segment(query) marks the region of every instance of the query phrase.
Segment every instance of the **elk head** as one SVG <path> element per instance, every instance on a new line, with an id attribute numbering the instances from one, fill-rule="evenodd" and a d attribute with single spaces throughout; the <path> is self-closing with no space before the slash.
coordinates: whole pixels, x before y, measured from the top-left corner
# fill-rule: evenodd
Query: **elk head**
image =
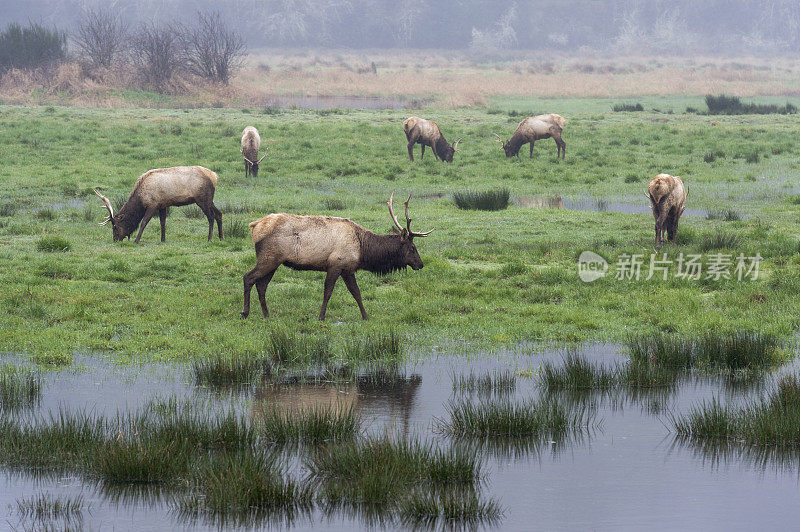
<path id="1" fill-rule="evenodd" d="M 513 147 L 511 146 L 510 141 L 503 141 L 501 137 L 495 133 L 494 134 L 497 138 L 496 142 L 500 142 L 504 150 L 507 157 L 511 157 L 518 154 L 518 149 L 515 151 Z"/>
<path id="2" fill-rule="evenodd" d="M 399 236 L 401 244 L 401 253 L 403 256 L 403 265 L 410 266 L 415 270 L 423 269 L 423 264 L 415 245 L 413 241 L 414 237 L 424 237 L 429 235 L 433 230 L 425 232 L 414 232 L 410 229 L 411 219 L 408 213 L 408 206 L 411 194 L 409 194 L 408 199 L 404 202 L 406 222 L 406 227 L 404 228 L 400 225 L 396 216 L 393 212 L 392 204 L 394 192 L 393 191 L 387 203 L 390 215 L 394 224 L 393 231 L 395 235 Z"/>
<path id="3" fill-rule="evenodd" d="M 454 153 L 458 152 L 458 144 L 466 137 L 462 137 L 457 139 L 452 146 L 448 145 L 445 149 L 443 154 L 441 154 L 442 159 L 447 162 L 452 162 L 454 157 Z"/>
<path id="4" fill-rule="evenodd" d="M 259 165 L 267 155 L 268 148 L 266 148 L 263 156 L 255 162 L 252 161 L 242 154 L 245 161 L 250 164 L 250 170 L 254 177 L 257 177 Z"/>
<path id="5" fill-rule="evenodd" d="M 104 207 L 108 212 L 108 217 L 102 222 L 98 224 L 102 226 L 106 225 L 110 222 L 112 226 L 112 231 L 113 239 L 115 242 L 123 240 L 127 235 L 129 238 L 129 233 L 125 235 L 125 228 L 120 224 L 115 223 L 116 221 L 112 205 L 110 200 L 95 189 L 94 193 L 103 201 Z"/>

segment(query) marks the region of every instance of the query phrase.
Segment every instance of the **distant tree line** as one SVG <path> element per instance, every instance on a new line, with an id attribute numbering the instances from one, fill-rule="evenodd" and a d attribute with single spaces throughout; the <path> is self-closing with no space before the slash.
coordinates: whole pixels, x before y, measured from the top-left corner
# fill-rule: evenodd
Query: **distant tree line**
<path id="1" fill-rule="evenodd" d="M 81 63 L 88 75 L 102 74 L 114 70 L 120 71 L 132 65 L 135 74 L 144 85 L 161 91 L 178 75 L 187 74 L 227 85 L 233 72 L 240 66 L 246 53 L 245 42 L 239 32 L 228 27 L 217 12 L 197 12 L 195 20 L 188 24 L 141 23 L 133 27 L 113 11 L 98 8 L 86 11 L 71 34 L 35 23 L 25 26 L 11 22 L 0 34 L 0 74 L 12 69 L 48 69 L 68 58 L 68 40 L 75 45 L 74 59 Z"/>
<path id="2" fill-rule="evenodd" d="M 358 48 L 434 48 L 479 50 L 518 49 L 578 51 L 584 49 L 684 54 L 692 53 L 800 51 L 800 2 L 795 0 L 582 0 L 173 0 L 116 0 L 113 4 L 116 16 L 132 27 L 144 21 L 171 26 L 185 22 L 186 13 L 220 11 L 222 21 L 238 30 L 250 46 L 302 46 Z M 72 32 L 79 24 L 85 7 L 109 5 L 102 0 L 4 0 L 0 23 L 38 21 L 44 25 L 57 23 Z"/>

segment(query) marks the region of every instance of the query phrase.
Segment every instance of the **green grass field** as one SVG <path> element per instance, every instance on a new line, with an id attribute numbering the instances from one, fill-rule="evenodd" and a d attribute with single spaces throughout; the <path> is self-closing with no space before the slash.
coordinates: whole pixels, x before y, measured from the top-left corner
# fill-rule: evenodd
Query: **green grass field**
<path id="1" fill-rule="evenodd" d="M 75 353 L 100 352 L 119 360 L 186 359 L 216 355 L 263 354 L 271 329 L 280 328 L 313 335 L 324 334 L 340 345 L 352 336 L 395 328 L 411 347 L 474 350 L 516 346 L 522 342 L 564 342 L 621 339 L 633 333 L 757 330 L 791 339 L 800 324 L 797 296 L 800 291 L 800 169 L 799 116 L 703 116 L 680 114 L 690 98 L 665 99 L 663 108 L 678 111 L 669 115 L 650 111 L 658 102 L 645 102 L 646 112 L 614 113 L 587 100 L 550 100 L 548 107 L 517 100 L 493 101 L 489 109 L 414 112 L 437 121 L 449 140 L 466 135 L 453 164 L 435 162 L 429 149 L 423 162 L 409 163 L 401 124 L 409 111 L 314 111 L 99 109 L 0 106 L 0 349 L 44 362 L 69 363 Z M 399 198 L 413 191 L 410 208 L 416 230 L 437 229 L 417 244 L 426 268 L 379 277 L 364 271 L 357 275 L 371 321 L 361 322 L 356 305 L 342 283 L 336 285 L 325 324 L 317 321 L 324 274 L 279 269 L 266 294 L 272 317 L 262 320 L 257 305 L 248 320 L 241 320 L 242 275 L 256 263 L 247 223 L 273 211 L 348 217 L 374 231 L 387 233 L 391 226 L 385 203 L 394 188 Z M 690 191 L 686 209 L 735 211 L 742 219 L 730 221 L 683 215 L 676 246 L 663 248 L 672 260 L 682 252 L 763 255 L 759 280 L 615 280 L 613 274 L 588 285 L 579 279 L 575 260 L 584 249 L 597 252 L 613 264 L 624 254 L 645 254 L 645 275 L 654 237 L 651 214 L 525 208 L 515 198 L 546 196 L 647 205 L 642 193 L 647 181 L 661 171 L 682 176 Z M 225 240 L 206 242 L 207 222 L 193 207 L 173 208 L 167 221 L 167 243 L 160 244 L 157 218 L 146 229 L 140 245 L 112 242 L 110 228 L 97 226 L 105 214 L 91 189 L 98 187 L 113 200 L 127 196 L 138 176 L 150 168 L 194 164 L 205 166 L 220 174 L 215 201 L 224 214 Z M 524 111 L 555 112 L 566 116 L 567 161 L 556 163 L 553 140 L 538 141 L 532 161 L 525 145 L 519 161 L 506 159 L 492 133 L 509 138 Z M 454 192 L 487 190 L 505 186 L 513 197 L 508 209 L 494 212 L 458 210 L 451 199 Z M 241 129 L 254 124 L 270 149 L 257 179 L 245 178 L 239 148 Z"/>

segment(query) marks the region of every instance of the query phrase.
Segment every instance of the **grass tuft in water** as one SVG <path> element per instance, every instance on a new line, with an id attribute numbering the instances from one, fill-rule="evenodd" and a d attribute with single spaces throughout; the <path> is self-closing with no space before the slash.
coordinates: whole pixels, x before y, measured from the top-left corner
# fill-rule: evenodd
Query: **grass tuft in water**
<path id="1" fill-rule="evenodd" d="M 134 441 L 130 441 L 120 438 L 111 440 L 99 447 L 98 451 L 92 458 L 92 471 L 105 482 L 114 483 L 157 483 L 171 481 L 188 466 L 188 457 L 184 454 L 177 453 L 173 445 L 165 444 L 157 439 L 151 439 L 147 438 Z"/>
<path id="2" fill-rule="evenodd" d="M 580 431 L 588 429 L 592 421 L 592 416 L 587 409 L 580 407 L 571 411 L 557 401 L 549 399 L 522 403 L 514 403 L 510 401 L 501 401 L 478 403 L 469 402 L 451 403 L 447 405 L 448 421 L 437 420 L 438 428 L 443 432 L 452 436 L 473 438 L 548 437 L 555 439 L 572 431 Z"/>
<path id="3" fill-rule="evenodd" d="M 36 212 L 36 217 L 40 220 L 45 220 L 49 221 L 57 219 L 57 214 L 56 210 L 50 207 L 45 208 L 41 209 Z"/>
<path id="4" fill-rule="evenodd" d="M 380 361 L 396 361 L 403 357 L 403 343 L 400 336 L 396 330 L 392 329 L 387 332 L 375 332 L 362 337 L 350 337 L 345 343 L 343 354 L 346 360 L 353 363 L 370 363 Z"/>
<path id="5" fill-rule="evenodd" d="M 71 497 L 57 497 L 47 493 L 42 493 L 26 498 L 21 498 L 16 500 L 17 512 L 20 516 L 42 522 L 57 520 L 73 521 L 82 519 L 84 510 L 86 506 L 82 495 Z"/>
<path id="6" fill-rule="evenodd" d="M 478 375 L 472 372 L 467 375 L 461 374 L 454 374 L 452 378 L 453 391 L 457 393 L 468 394 L 475 393 L 486 396 L 495 395 L 509 394 L 514 392 L 516 388 L 516 377 L 509 371 L 495 371 L 482 375 Z"/>
<path id="7" fill-rule="evenodd" d="M 36 405 L 40 402 L 42 394 L 42 379 L 38 374 L 30 373 L 2 372 L 0 375 L 0 410 L 14 410 L 32 407 Z"/>
<path id="8" fill-rule="evenodd" d="M 462 525 L 487 525 L 500 519 L 504 513 L 500 505 L 495 500 L 483 501 L 473 490 L 440 492 L 417 490 L 399 505 L 399 511 L 403 524 L 414 529 L 436 529 L 438 525 L 444 526 Z"/>
<path id="9" fill-rule="evenodd" d="M 726 210 L 711 211 L 707 211 L 705 219 L 709 220 L 737 221 L 742 219 L 742 216 L 737 212 L 731 209 L 724 209 Z"/>
<path id="10" fill-rule="evenodd" d="M 362 432 L 362 420 L 351 405 L 332 405 L 328 407 L 317 407 L 304 409 L 294 408 L 282 408 L 275 405 L 264 406 L 260 414 L 260 428 L 264 437 L 268 441 L 276 443 L 291 443 L 318 444 L 326 442 L 338 442 L 351 440 Z"/>
<path id="11" fill-rule="evenodd" d="M 46 235 L 38 240 L 36 246 L 38 251 L 47 252 L 66 252 L 72 249 L 71 243 L 63 237 L 56 235 Z"/>
<path id="12" fill-rule="evenodd" d="M 361 443 L 321 448 L 307 464 L 313 479 L 322 485 L 322 490 L 328 501 L 375 505 L 394 504 L 413 487 L 421 485 L 438 488 L 460 486 L 472 486 L 482 475 L 481 464 L 475 455 L 460 447 L 442 449 L 414 440 L 393 441 L 386 438 Z"/>
<path id="13" fill-rule="evenodd" d="M 266 348 L 270 358 L 275 362 L 287 364 L 321 363 L 330 359 L 333 355 L 328 339 L 322 336 L 318 337 L 303 335 L 283 329 L 277 329 L 270 334 Z"/>
<path id="14" fill-rule="evenodd" d="M 252 358 L 244 356 L 231 357 L 217 357 L 193 362 L 193 370 L 196 385 L 217 388 L 233 387 L 239 385 L 250 384 L 265 371 L 265 360 Z"/>
<path id="15" fill-rule="evenodd" d="M 495 211 L 502 210 L 507 208 L 510 196 L 510 192 L 506 187 L 482 192 L 477 192 L 467 191 L 454 193 L 453 198 L 454 202 L 459 209 L 466 210 L 478 210 Z"/>

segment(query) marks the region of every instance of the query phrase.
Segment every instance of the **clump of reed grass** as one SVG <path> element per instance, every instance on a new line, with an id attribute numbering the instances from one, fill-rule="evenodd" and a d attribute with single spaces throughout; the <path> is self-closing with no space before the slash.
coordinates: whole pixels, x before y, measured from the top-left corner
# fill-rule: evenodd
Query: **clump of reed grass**
<path id="1" fill-rule="evenodd" d="M 639 112 L 644 111 L 644 106 L 640 103 L 633 104 L 627 103 L 622 103 L 620 104 L 616 104 L 612 106 L 612 111 L 617 112 Z"/>
<path id="2" fill-rule="evenodd" d="M 741 236 L 737 234 L 724 232 L 720 230 L 718 230 L 713 233 L 707 233 L 701 236 L 697 246 L 700 251 L 706 252 L 721 249 L 733 249 L 738 247 L 741 243 Z"/>
<path id="3" fill-rule="evenodd" d="M 322 202 L 323 208 L 327 210 L 344 210 L 347 205 L 342 199 L 338 198 L 325 198 Z"/>
<path id="4" fill-rule="evenodd" d="M 18 211 L 18 207 L 16 204 L 9 202 L 0 203 L 0 217 L 9 217 L 14 215 Z"/>
<path id="5" fill-rule="evenodd" d="M 307 464 L 313 479 L 322 484 L 322 489 L 328 501 L 378 505 L 395 504 L 404 493 L 408 493 L 412 487 L 420 485 L 439 488 L 463 485 L 470 486 L 480 479 L 482 474 L 481 464 L 474 454 L 458 447 L 445 450 L 414 440 L 393 441 L 386 438 L 361 443 L 321 448 Z"/>
<path id="6" fill-rule="evenodd" d="M 509 203 L 510 193 L 507 188 L 500 188 L 492 190 L 477 192 L 467 191 L 454 193 L 453 198 L 454 202 L 459 209 L 466 210 L 477 210 L 496 211 L 506 209 Z"/>
<path id="7" fill-rule="evenodd" d="M 201 209 L 196 204 L 192 204 L 194 205 L 187 206 L 183 211 L 185 217 L 191 219 L 199 219 L 205 217 L 205 215 Z"/>
<path id="8" fill-rule="evenodd" d="M 467 375 L 461 374 L 454 374 L 452 378 L 452 384 L 454 392 L 467 394 L 474 393 L 487 396 L 495 394 L 499 395 L 513 393 L 516 389 L 516 377 L 509 371 L 504 371 L 500 372 L 495 371 L 482 375 L 478 375 L 472 372 Z"/>
<path id="9" fill-rule="evenodd" d="M 737 221 L 742 219 L 741 214 L 731 209 L 723 209 L 725 210 L 711 211 L 707 211 L 705 218 L 708 220 Z"/>
<path id="10" fill-rule="evenodd" d="M 16 500 L 16 508 L 19 515 L 25 518 L 30 518 L 40 522 L 50 521 L 55 520 L 78 521 L 82 519 L 83 515 L 83 511 L 86 505 L 82 495 L 71 497 L 57 497 L 47 493 L 41 493 L 28 498 L 21 498 Z"/>
<path id="11" fill-rule="evenodd" d="M 222 388 L 252 383 L 265 369 L 265 360 L 240 356 L 235 357 L 217 357 L 193 362 L 193 371 L 195 378 L 195 384 L 199 386 L 207 386 L 215 388 Z"/>
<path id="12" fill-rule="evenodd" d="M 688 339 L 683 337 L 665 334 L 658 334 L 634 337 L 629 337 L 626 341 L 631 359 L 635 362 L 682 369 L 697 368 L 704 368 L 736 371 L 741 370 L 758 370 L 781 363 L 781 356 L 779 352 L 780 343 L 776 336 L 752 331 L 742 331 L 733 333 L 707 333 L 699 337 Z"/>
<path id="13" fill-rule="evenodd" d="M 714 115 L 730 115 L 753 114 L 793 114 L 797 113 L 797 107 L 788 102 L 782 106 L 771 104 L 743 103 L 740 98 L 735 96 L 719 95 L 712 95 L 710 94 L 705 96 L 705 102 L 708 108 L 707 114 Z"/>
<path id="14" fill-rule="evenodd" d="M 179 508 L 183 513 L 194 514 L 218 515 L 239 524 L 251 523 L 254 517 L 264 517 L 273 511 L 286 512 L 301 509 L 310 509 L 313 504 L 313 491 L 308 485 L 300 484 L 287 477 L 278 467 L 276 457 L 262 450 L 244 452 L 221 456 L 204 462 L 193 475 L 192 483 L 195 494 L 180 501 Z"/>
<path id="15" fill-rule="evenodd" d="M 333 353 L 328 339 L 324 337 L 305 336 L 282 329 L 276 329 L 270 334 L 266 348 L 270 358 L 275 362 L 293 364 L 314 362 L 319 363 L 327 361 L 332 357 Z"/>
<path id="16" fill-rule="evenodd" d="M 349 337 L 345 343 L 343 351 L 344 358 L 349 362 L 364 363 L 369 363 L 386 360 L 397 360 L 401 358 L 403 353 L 403 343 L 401 337 L 396 330 L 392 329 L 386 332 L 377 332 L 368 334 L 362 337 Z"/>
<path id="17" fill-rule="evenodd" d="M 588 429 L 592 418 L 588 410 L 582 407 L 577 408 L 571 411 L 557 401 L 551 400 L 541 400 L 522 403 L 514 403 L 510 401 L 501 401 L 478 403 L 469 402 L 451 403 L 447 406 L 448 420 L 436 420 L 439 430 L 453 436 L 476 438 L 543 437 L 557 438 L 571 431 L 579 431 Z"/>
<path id="18" fill-rule="evenodd" d="M 72 249 L 71 243 L 66 239 L 58 235 L 46 235 L 38 240 L 36 246 L 38 251 L 45 252 L 66 252 Z"/>
<path id="19" fill-rule="evenodd" d="M 545 388 L 549 391 L 557 391 L 567 389 L 604 389 L 614 387 L 617 383 L 617 373 L 603 366 L 596 366 L 589 362 L 584 356 L 568 355 L 564 360 L 562 365 L 556 365 L 548 361 L 542 365 L 541 378 Z"/>
<path id="20" fill-rule="evenodd" d="M 101 445 L 92 458 L 92 469 L 104 482 L 117 483 L 135 483 L 135 484 L 168 482 L 173 480 L 188 467 L 188 458 L 185 454 L 177 453 L 173 445 L 165 444 L 157 439 L 144 438 L 131 441 L 121 438 L 109 440 L 105 445 Z"/>
<path id="21" fill-rule="evenodd" d="M 40 402 L 42 394 L 42 379 L 40 375 L 35 373 L 29 373 L 5 372 L 0 372 L 0 410 L 14 410 L 32 407 L 36 405 Z"/>
<path id="22" fill-rule="evenodd" d="M 268 441 L 276 443 L 293 443 L 315 444 L 351 440 L 362 432 L 362 419 L 351 405 L 333 405 L 326 407 L 316 407 L 303 409 L 297 408 L 282 408 L 276 405 L 271 405 L 263 408 L 260 412 L 260 422 L 259 427 L 262 431 L 263 437 Z"/>
<path id="23" fill-rule="evenodd" d="M 225 236 L 229 238 L 236 238 L 240 239 L 250 237 L 250 232 L 249 223 L 239 219 L 234 219 L 229 221 L 225 230 Z"/>
<path id="24" fill-rule="evenodd" d="M 800 449 L 800 381 L 796 375 L 783 376 L 769 395 L 738 408 L 722 404 L 715 398 L 691 410 L 688 415 L 672 418 L 672 427 L 678 436 L 695 440 L 719 440 L 725 442 L 732 440 L 749 445 Z"/>
<path id="25" fill-rule="evenodd" d="M 422 528 L 429 529 L 435 529 L 439 523 L 443 526 L 459 525 L 468 528 L 476 527 L 480 524 L 485 526 L 498 521 L 504 513 L 498 502 L 492 499 L 487 501 L 483 500 L 473 490 L 441 492 L 417 490 L 399 505 L 399 514 L 404 525 L 416 529 Z"/>
<path id="26" fill-rule="evenodd" d="M 50 207 L 46 207 L 41 209 L 36 212 L 36 217 L 41 220 L 54 220 L 57 218 L 57 214 L 56 210 Z"/>

